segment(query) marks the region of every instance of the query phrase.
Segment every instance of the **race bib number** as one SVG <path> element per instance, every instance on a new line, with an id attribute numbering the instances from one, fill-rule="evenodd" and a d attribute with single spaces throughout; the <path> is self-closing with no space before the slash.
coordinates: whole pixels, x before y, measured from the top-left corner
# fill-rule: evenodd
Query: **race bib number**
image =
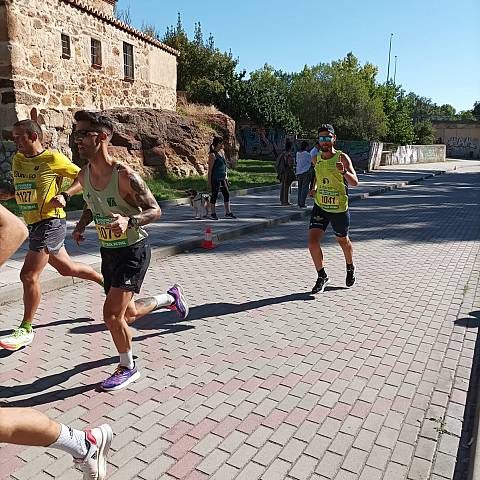
<path id="1" fill-rule="evenodd" d="M 119 248 L 128 246 L 127 230 L 121 234 L 114 234 L 112 230 L 109 225 L 112 223 L 113 219 L 110 217 L 101 217 L 97 216 L 95 219 L 95 223 L 98 236 L 100 242 L 103 247 L 110 248 Z"/>
<path id="2" fill-rule="evenodd" d="M 339 208 L 339 196 L 338 192 L 331 191 L 325 190 L 319 191 L 319 193 L 317 198 L 320 204 L 320 206 L 326 210 L 333 210 Z"/>
<path id="3" fill-rule="evenodd" d="M 25 182 L 23 183 L 17 183 L 15 186 L 15 196 L 17 204 L 21 212 L 28 211 L 33 211 L 38 210 L 36 183 L 34 182 Z"/>

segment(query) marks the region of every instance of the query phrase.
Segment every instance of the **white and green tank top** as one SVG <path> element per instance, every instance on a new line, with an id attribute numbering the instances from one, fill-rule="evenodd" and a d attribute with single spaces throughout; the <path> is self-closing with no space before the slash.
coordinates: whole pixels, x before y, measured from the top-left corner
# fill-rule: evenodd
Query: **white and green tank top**
<path id="1" fill-rule="evenodd" d="M 333 213 L 341 213 L 348 210 L 348 187 L 343 176 L 336 167 L 336 163 L 340 161 L 341 151 L 337 150 L 333 157 L 329 159 L 323 159 L 320 152 L 318 153 L 315 166 L 315 171 L 317 188 L 317 192 L 315 198 L 315 202 L 320 208 Z"/>
<path id="2" fill-rule="evenodd" d="M 136 228 L 129 227 L 123 234 L 119 235 L 114 234 L 109 226 L 114 220 L 113 214 L 119 214 L 126 217 L 130 217 L 141 212 L 140 207 L 135 207 L 126 202 L 120 195 L 119 190 L 119 178 L 118 167 L 114 166 L 109 183 L 102 191 L 94 189 L 90 181 L 90 165 L 87 165 L 85 172 L 84 179 L 83 197 L 88 207 L 92 212 L 99 240 L 102 247 L 109 248 L 120 248 L 132 245 L 148 237 L 147 233 L 142 227 Z"/>

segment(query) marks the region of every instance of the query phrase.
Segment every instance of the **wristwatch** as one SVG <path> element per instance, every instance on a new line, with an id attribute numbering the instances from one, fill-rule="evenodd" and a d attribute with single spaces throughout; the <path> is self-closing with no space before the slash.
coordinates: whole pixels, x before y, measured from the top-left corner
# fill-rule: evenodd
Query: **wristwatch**
<path id="1" fill-rule="evenodd" d="M 60 192 L 60 196 L 61 194 L 64 198 L 66 203 L 68 203 L 71 198 L 71 195 L 66 192 Z"/>
<path id="2" fill-rule="evenodd" d="M 139 223 L 139 219 L 135 217 L 130 217 L 128 223 L 128 227 L 133 228 L 137 228 L 140 226 Z"/>

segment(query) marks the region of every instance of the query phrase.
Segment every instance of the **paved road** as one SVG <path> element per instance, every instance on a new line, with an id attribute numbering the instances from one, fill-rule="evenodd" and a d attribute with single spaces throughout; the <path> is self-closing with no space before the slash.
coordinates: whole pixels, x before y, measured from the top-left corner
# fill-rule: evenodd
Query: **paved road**
<path id="1" fill-rule="evenodd" d="M 215 250 L 178 255 L 154 264 L 147 277 L 144 294 L 156 293 L 178 280 L 185 286 L 192 304 L 190 319 L 179 323 L 171 312 L 157 313 L 137 324 L 134 350 L 143 378 L 126 390 L 113 394 L 95 392 L 95 387 L 116 364 L 115 351 L 100 319 L 103 295 L 97 286 L 83 284 L 47 294 L 41 306 L 43 322 L 32 346 L 11 355 L 0 351 L 0 395 L 11 405 L 36 406 L 56 419 L 80 428 L 108 420 L 116 432 L 110 466 L 111 480 L 235 479 L 442 480 L 462 475 L 468 447 L 455 462 L 459 445 L 468 446 L 470 432 L 461 432 L 466 407 L 473 405 L 471 375 L 479 323 L 480 168 L 436 177 L 426 182 L 355 203 L 352 208 L 353 235 L 359 283 L 350 291 L 344 288 L 344 261 L 331 233 L 324 249 L 332 284 L 325 293 L 314 298 L 307 293 L 316 279 L 305 247 L 306 221 L 293 222 L 222 244 Z M 10 446 L 0 447 L 0 479 L 78 479 L 80 474 L 70 469 L 70 458 L 56 451 Z M 21 304 L 3 306 L 0 321 L 4 331 L 18 323 Z"/>
<path id="2" fill-rule="evenodd" d="M 240 217 L 236 220 L 222 219 L 212 224 L 214 234 L 227 234 L 234 229 L 261 225 L 270 220 L 276 220 L 299 212 L 295 206 L 289 208 L 279 206 L 278 190 L 253 193 L 232 198 L 234 212 Z M 192 209 L 185 205 L 164 207 L 162 218 L 154 224 L 148 227 L 153 247 L 159 252 L 186 241 L 203 238 L 205 228 L 210 222 L 194 220 Z M 420 178 L 430 173 L 457 168 L 464 168 L 468 165 L 480 165 L 479 161 L 464 161 L 460 160 L 433 164 L 421 164 L 408 167 L 404 166 L 384 169 L 370 173 L 360 175 L 361 185 L 351 190 L 353 196 L 369 193 L 388 186 Z M 19 274 L 27 248 L 27 243 L 0 269 L 0 302 L 21 299 L 22 289 Z M 89 226 L 87 235 L 87 239 L 80 248 L 75 245 L 69 233 L 67 237 L 66 248 L 75 260 L 87 263 L 95 267 L 99 265 L 100 257 L 97 238 L 92 226 Z M 48 266 L 41 277 L 44 289 L 46 291 L 72 284 L 72 279 L 60 277 L 52 267 Z M 69 213 L 72 218 L 68 223 L 69 231 L 73 230 L 78 217 Z M 223 211 L 220 205 L 219 214 L 223 217 Z"/>

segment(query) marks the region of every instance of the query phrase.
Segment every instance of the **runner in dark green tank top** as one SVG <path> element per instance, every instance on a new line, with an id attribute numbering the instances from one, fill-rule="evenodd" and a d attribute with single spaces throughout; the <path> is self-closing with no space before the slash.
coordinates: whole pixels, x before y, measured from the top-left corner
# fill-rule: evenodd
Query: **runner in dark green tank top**
<path id="1" fill-rule="evenodd" d="M 84 199 L 87 206 L 74 231 L 73 236 L 77 243 L 82 240 L 86 225 L 94 221 L 101 248 L 102 268 L 106 298 L 103 310 L 104 320 L 110 331 L 120 357 L 119 365 L 113 374 L 100 385 L 105 391 L 119 390 L 139 378 L 140 374 L 134 364 L 132 349 L 132 336 L 129 325 L 139 318 L 159 308 L 175 309 L 183 320 L 188 314 L 189 309 L 180 286 L 176 284 L 165 293 L 133 302 L 133 294 L 139 292 L 149 265 L 151 253 L 147 232 L 142 227 L 157 219 L 161 215 L 160 207 L 143 180 L 129 167 L 113 160 L 108 153 L 108 144 L 113 132 L 113 123 L 100 113 L 81 111 L 75 114 L 76 124 L 74 134 L 80 157 L 88 162 L 79 174 L 78 179 L 84 190 Z"/>
<path id="2" fill-rule="evenodd" d="M 324 258 L 320 243 L 330 222 L 337 240 L 343 251 L 346 262 L 346 283 L 347 287 L 353 286 L 356 280 L 355 275 L 355 267 L 353 263 L 353 252 L 352 243 L 348 235 L 349 230 L 350 218 L 348 207 L 348 185 L 354 186 L 358 185 L 358 179 L 349 156 L 333 147 L 336 137 L 332 125 L 327 124 L 318 129 L 319 138 L 318 149 L 312 150 L 312 161 L 315 171 L 315 181 L 314 186 L 310 194 L 315 201 L 311 216 L 308 244 L 311 256 L 318 274 L 312 293 L 323 292 L 329 280 L 324 268 Z"/>

